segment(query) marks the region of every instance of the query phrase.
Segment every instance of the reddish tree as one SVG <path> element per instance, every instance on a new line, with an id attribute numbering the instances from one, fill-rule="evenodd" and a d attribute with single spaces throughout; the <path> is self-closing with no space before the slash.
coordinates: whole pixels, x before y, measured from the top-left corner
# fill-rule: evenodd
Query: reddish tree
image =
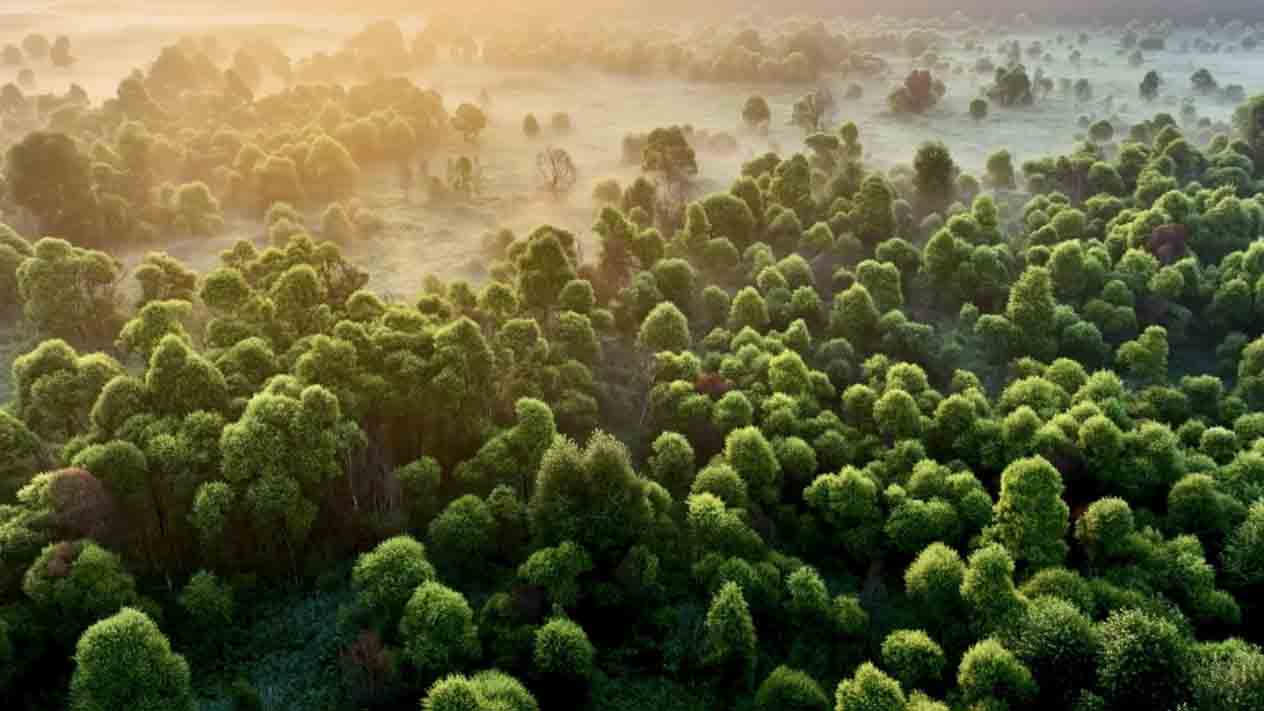
<path id="1" fill-rule="evenodd" d="M 1147 242 L 1147 249 L 1163 264 L 1170 264 L 1184 257 L 1186 253 L 1189 230 L 1185 225 L 1173 223 L 1162 225 L 1154 229 Z"/>
<path id="2" fill-rule="evenodd" d="M 696 392 L 715 398 L 721 397 L 733 389 L 733 384 L 718 373 L 703 373 L 696 378 L 695 386 Z"/>

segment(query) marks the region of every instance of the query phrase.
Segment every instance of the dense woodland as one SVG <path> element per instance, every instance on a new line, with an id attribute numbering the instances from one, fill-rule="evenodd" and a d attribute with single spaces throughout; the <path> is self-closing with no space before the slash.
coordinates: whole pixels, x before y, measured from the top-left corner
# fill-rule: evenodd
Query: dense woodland
<path id="1" fill-rule="evenodd" d="M 982 28 L 960 15 L 934 21 L 881 23 L 841 34 L 813 21 L 720 30 L 693 44 L 658 31 L 485 27 L 437 16 L 418 34 L 378 21 L 331 50 L 293 57 L 274 42 L 189 37 L 169 46 L 105 97 L 40 91 L 39 76 L 80 61 L 70 37 L 17 37 L 1 55 L 19 81 L 0 87 L 0 318 L 22 341 L 0 417 L 0 704 L 9 709 L 137 710 L 260 709 L 925 711 L 1017 709 L 1247 711 L 1264 707 L 1264 346 L 1264 97 L 1200 71 L 1162 77 L 1144 64 L 1155 53 L 1262 53 L 1264 26 L 1204 19 L 1181 41 L 1171 20 L 1036 30 L 1028 19 Z M 776 115 L 763 95 L 734 94 L 731 132 L 665 124 L 611 146 L 642 173 L 578 195 L 574 157 L 537 137 L 571 131 L 570 115 L 497 116 L 494 98 L 455 105 L 404 75 L 445 61 L 798 87 L 790 115 Z M 969 113 L 1038 112 L 1050 96 L 1093 97 L 1092 72 L 1053 69 L 1052 53 L 1079 66 L 1089 34 L 1107 34 L 1136 69 L 1135 106 L 1180 93 L 1181 109 L 1131 124 L 1085 115 L 1073 151 L 1020 161 L 999 145 L 978 177 L 960 168 L 946 144 L 928 140 L 890 167 L 867 159 L 862 130 L 841 117 L 857 77 L 888 77 L 890 119 L 934 113 L 955 74 L 985 78 Z M 536 141 L 541 199 L 591 203 L 594 224 L 587 234 L 549 225 L 463 236 L 486 268 L 479 281 L 428 274 L 422 253 L 413 295 L 375 294 L 372 263 L 344 253 L 384 225 L 362 199 L 369 176 L 392 176 L 404 193 L 435 205 L 462 204 L 488 188 L 478 155 L 489 121 L 521 124 L 521 141 Z M 727 189 L 701 191 L 699 165 L 775 123 L 801 128 L 802 143 L 748 160 Z M 230 229 L 249 232 L 201 273 L 162 250 L 168 242 L 208 239 Z M 1047 33 L 1046 43 L 1014 40 L 1004 30 Z M 1206 106 L 1233 107 L 1231 122 L 1204 117 Z M 938 55 L 949 46 L 977 57 L 968 65 Z M 917 68 L 892 76 L 895 57 Z"/>

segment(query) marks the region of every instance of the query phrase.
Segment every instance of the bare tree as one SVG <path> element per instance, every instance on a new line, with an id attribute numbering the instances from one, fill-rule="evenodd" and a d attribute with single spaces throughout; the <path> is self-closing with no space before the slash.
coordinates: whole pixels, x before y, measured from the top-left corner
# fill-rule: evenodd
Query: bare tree
<path id="1" fill-rule="evenodd" d="M 556 197 L 564 195 L 572 189 L 577 181 L 577 170 L 571 157 L 566 150 L 550 146 L 536 156 L 537 173 L 540 179 L 542 188 Z"/>

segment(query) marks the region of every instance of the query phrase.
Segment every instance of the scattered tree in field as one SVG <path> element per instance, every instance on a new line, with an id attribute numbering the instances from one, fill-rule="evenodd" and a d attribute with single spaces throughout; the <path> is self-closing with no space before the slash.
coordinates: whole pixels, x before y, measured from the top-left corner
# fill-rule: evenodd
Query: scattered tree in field
<path id="1" fill-rule="evenodd" d="M 1193 91 L 1197 94 L 1206 96 L 1214 93 L 1219 89 L 1219 84 L 1209 71 L 1205 68 L 1201 68 L 1192 74 L 1190 80 Z"/>
<path id="2" fill-rule="evenodd" d="M 475 142 L 480 134 L 487 126 L 487 117 L 484 110 L 472 104 L 462 103 L 452 116 L 452 127 L 463 136 L 465 142 L 470 143 Z"/>
<path id="3" fill-rule="evenodd" d="M 819 92 L 813 92 L 803 96 L 793 104 L 790 124 L 797 127 L 806 135 L 820 131 L 830 108 L 828 103 Z"/>
<path id="4" fill-rule="evenodd" d="M 928 70 L 914 70 L 906 78 L 902 86 L 896 89 L 888 98 L 888 103 L 892 111 L 896 113 L 924 113 L 936 104 L 946 92 L 944 82 L 934 79 Z"/>
<path id="5" fill-rule="evenodd" d="M 71 48 L 71 44 L 68 37 L 63 35 L 57 37 L 50 50 L 50 59 L 54 66 L 61 68 L 68 68 L 77 62 L 77 58 L 72 55 Z"/>
<path id="6" fill-rule="evenodd" d="M 536 169 L 538 178 L 543 189 L 555 197 L 563 196 L 571 191 L 578 179 L 577 169 L 568 152 L 561 148 L 549 147 L 536 156 Z"/>
<path id="7" fill-rule="evenodd" d="M 745 102 L 742 112 L 742 118 L 745 124 L 749 129 L 757 131 L 766 131 L 771 119 L 771 111 L 766 99 L 760 96 L 752 96 Z"/>
<path id="8" fill-rule="evenodd" d="M 1144 77 L 1140 85 L 1139 95 L 1144 101 L 1151 102 L 1157 98 L 1162 84 L 1162 80 L 1156 71 L 1150 70 Z"/>
<path id="9" fill-rule="evenodd" d="M 689 144 L 680 127 L 675 126 L 667 128 L 658 128 L 650 133 L 642 155 L 641 166 L 644 172 L 660 175 L 669 186 L 676 190 L 698 173 L 698 168 L 695 151 Z"/>
<path id="10" fill-rule="evenodd" d="M 985 99 L 977 98 L 970 102 L 969 110 L 971 117 L 977 121 L 981 121 L 987 117 L 988 113 L 988 103 Z"/>

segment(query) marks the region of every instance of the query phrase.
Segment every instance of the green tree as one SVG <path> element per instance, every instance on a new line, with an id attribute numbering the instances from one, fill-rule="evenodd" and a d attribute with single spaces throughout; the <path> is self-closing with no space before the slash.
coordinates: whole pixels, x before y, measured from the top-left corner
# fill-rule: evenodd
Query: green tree
<path id="1" fill-rule="evenodd" d="M 183 657 L 173 652 L 166 637 L 145 613 L 126 607 L 113 616 L 89 627 L 77 643 L 74 657 L 75 667 L 70 686 L 70 708 L 76 711 L 114 711 L 120 709 L 169 709 L 173 711 L 192 711 L 195 707 L 188 664 Z"/>
<path id="2" fill-rule="evenodd" d="M 415 589 L 406 605 L 399 625 L 399 636 L 403 644 L 403 657 L 425 677 L 434 678 L 456 671 L 477 660 L 482 652 L 473 612 L 462 594 L 433 581 L 427 581 Z"/>
<path id="3" fill-rule="evenodd" d="M 305 183 L 312 197 L 325 200 L 338 200 L 351 196 L 354 192 L 360 169 L 348 150 L 337 139 L 322 135 L 313 142 L 303 166 Z"/>
<path id="4" fill-rule="evenodd" d="M 678 125 L 666 128 L 656 128 L 649 134 L 643 151 L 641 166 L 644 172 L 661 175 L 666 182 L 676 190 L 699 172 L 695 152 L 686 139 L 683 131 Z"/>
<path id="5" fill-rule="evenodd" d="M 17 204 L 29 210 L 39 220 L 42 234 L 60 236 L 81 245 L 100 244 L 104 239 L 102 216 L 92 177 L 90 158 L 80 151 L 72 138 L 63 133 L 34 130 L 8 149 L 4 169 L 5 181 L 9 195 Z"/>
<path id="6" fill-rule="evenodd" d="M 119 326 L 115 300 L 115 287 L 122 269 L 116 259 L 102 252 L 78 248 L 61 239 L 43 238 L 34 245 L 32 256 L 23 261 L 16 271 L 17 285 L 26 318 L 42 333 L 69 339 L 81 344 L 99 341 Z"/>
<path id="7" fill-rule="evenodd" d="M 875 245 L 889 238 L 896 236 L 896 227 L 893 207 L 896 197 L 894 190 L 880 175 L 874 174 L 866 178 L 861 185 L 852 219 L 857 236 L 864 244 Z"/>
<path id="8" fill-rule="evenodd" d="M 1020 338 L 1019 347 L 1021 353 L 1043 360 L 1051 360 L 1056 351 L 1057 342 L 1049 326 L 1054 323 L 1057 303 L 1053 294 L 1052 276 L 1047 268 L 1030 265 L 1022 274 L 1012 287 L 1006 310 L 1006 317 L 1017 328 Z"/>
<path id="9" fill-rule="evenodd" d="M 541 626 L 535 633 L 532 661 L 535 672 L 548 678 L 558 678 L 574 682 L 587 682 L 593 671 L 595 650 L 584 630 L 575 622 L 562 618 L 556 618 Z"/>
<path id="10" fill-rule="evenodd" d="M 918 203 L 924 213 L 943 213 L 955 197 L 957 176 L 960 171 L 946 145 L 941 142 L 928 142 L 919 147 L 914 159 L 914 185 L 917 191 Z"/>
<path id="11" fill-rule="evenodd" d="M 931 637 L 921 630 L 896 630 L 887 635 L 881 646 L 882 661 L 885 667 L 891 670 L 897 680 L 906 688 L 924 688 L 939 681 L 946 665 L 946 660 L 943 650 Z"/>
<path id="12" fill-rule="evenodd" d="M 1070 703 L 1082 689 L 1092 689 L 1094 681 L 1094 661 L 1097 655 L 1099 643 L 1098 633 L 1092 622 L 1083 612 L 1064 600 L 1052 597 L 1039 597 L 1032 600 L 1021 620 L 1005 634 L 1005 644 L 1031 672 L 1040 685 L 1042 701 L 1055 706 Z"/>
<path id="13" fill-rule="evenodd" d="M 675 304 L 667 301 L 657 305 L 645 318 L 641 325 L 638 337 L 638 345 L 649 353 L 655 353 L 665 351 L 676 352 L 689 350 L 692 343 L 687 319 Z"/>
<path id="14" fill-rule="evenodd" d="M 767 100 L 760 96 L 751 96 L 744 104 L 742 112 L 742 118 L 746 125 L 753 130 L 766 130 L 771 118 L 771 112 Z"/>
<path id="15" fill-rule="evenodd" d="M 752 685 L 757 651 L 756 630 L 746 601 L 738 584 L 731 581 L 726 583 L 714 595 L 708 610 L 704 627 L 707 649 L 705 658 L 708 664 L 722 666 L 729 673 L 744 679 L 748 687 Z"/>
<path id="16" fill-rule="evenodd" d="M 1000 702 L 1010 707 L 1018 707 L 1034 698 L 1038 689 L 1029 669 L 1009 650 L 996 640 L 988 638 L 972 646 L 963 657 L 958 672 L 958 686 L 966 702 L 973 703 L 989 701 L 993 703 Z"/>
<path id="17" fill-rule="evenodd" d="M 53 630 L 55 637 L 68 641 L 91 624 L 117 612 L 120 608 L 140 602 L 133 577 L 125 571 L 119 556 L 89 541 L 55 543 L 46 546 L 27 571 L 22 582 L 22 590 L 34 605 L 36 610 Z"/>
<path id="18" fill-rule="evenodd" d="M 782 665 L 773 670 L 760 685 L 755 696 L 755 707 L 761 711 L 829 711 L 829 699 L 819 684 L 809 675 L 804 672 Z"/>
<path id="19" fill-rule="evenodd" d="M 596 432 L 583 450 L 566 438 L 557 438 L 544 454 L 540 465 L 535 491 L 528 505 L 532 531 L 544 545 L 556 545 L 568 540 L 574 541 L 592 554 L 598 562 L 619 558 L 642 535 L 652 515 L 646 481 L 634 472 L 626 446 L 607 433 Z"/>
<path id="20" fill-rule="evenodd" d="M 851 678 L 842 680 L 837 689 L 835 711 L 901 711 L 906 708 L 907 699 L 899 683 L 870 663 L 866 662 L 858 667 Z"/>
<path id="21" fill-rule="evenodd" d="M 1037 568 L 1058 565 L 1066 555 L 1067 546 L 1064 540 L 1068 527 L 1069 508 L 1062 499 L 1063 487 L 1061 474 L 1046 460 L 1038 456 L 1013 462 L 1003 471 L 1001 479 L 1001 492 L 993 511 L 993 523 L 985 532 L 985 537 L 1001 544 L 1011 553 L 1016 561 L 1025 562 Z"/>
<path id="22" fill-rule="evenodd" d="M 421 585 L 435 579 L 435 569 L 427 559 L 424 545 L 409 536 L 401 535 L 383 541 L 372 550 L 360 555 L 352 571 L 351 583 L 357 607 L 378 629 L 390 633 L 394 632 L 413 591 Z"/>
<path id="23" fill-rule="evenodd" d="M 1130 609 L 1113 613 L 1100 627 L 1101 645 L 1097 661 L 1097 682 L 1107 702 L 1113 707 L 1174 708 L 1188 697 L 1190 677 L 1190 643 L 1172 622 L 1138 609 Z"/>

